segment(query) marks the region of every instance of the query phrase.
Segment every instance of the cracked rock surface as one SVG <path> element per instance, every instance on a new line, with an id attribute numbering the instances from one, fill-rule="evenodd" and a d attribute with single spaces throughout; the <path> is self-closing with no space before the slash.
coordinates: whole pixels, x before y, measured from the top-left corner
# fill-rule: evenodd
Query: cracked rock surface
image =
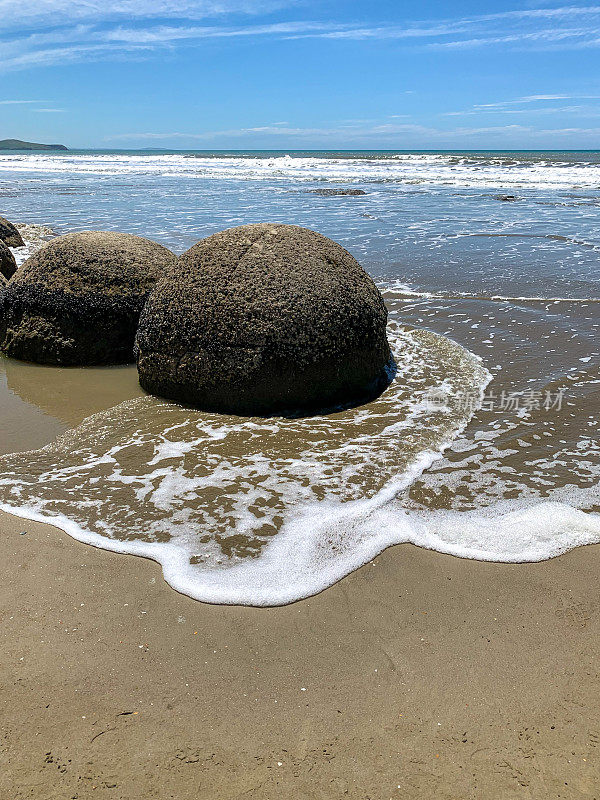
<path id="1" fill-rule="evenodd" d="M 191 404 L 209 411 L 261 415 L 284 410 L 323 408 L 376 394 L 386 382 L 390 352 L 386 336 L 387 313 L 382 297 L 370 277 L 343 247 L 322 235 L 298 226 L 265 223 L 233 228 L 203 239 L 185 253 L 153 290 L 142 314 L 137 339 L 138 368 L 142 387 L 153 394 Z"/>

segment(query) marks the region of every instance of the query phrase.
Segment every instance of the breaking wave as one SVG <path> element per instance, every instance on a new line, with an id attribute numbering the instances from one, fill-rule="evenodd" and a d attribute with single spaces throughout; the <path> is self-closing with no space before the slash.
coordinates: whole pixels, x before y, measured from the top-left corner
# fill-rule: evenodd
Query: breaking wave
<path id="1" fill-rule="evenodd" d="M 466 157 L 448 153 L 348 154 L 344 156 L 324 153 L 319 157 L 303 154 L 252 154 L 116 153 L 69 153 L 0 155 L 0 172 L 112 175 L 147 175 L 215 179 L 356 183 L 363 182 L 374 184 L 397 183 L 409 186 L 475 188 L 485 187 L 512 190 L 523 188 L 596 190 L 598 186 L 598 163 L 591 159 L 573 160 L 559 155 L 533 158 L 514 154 L 512 158 L 488 155 Z"/>

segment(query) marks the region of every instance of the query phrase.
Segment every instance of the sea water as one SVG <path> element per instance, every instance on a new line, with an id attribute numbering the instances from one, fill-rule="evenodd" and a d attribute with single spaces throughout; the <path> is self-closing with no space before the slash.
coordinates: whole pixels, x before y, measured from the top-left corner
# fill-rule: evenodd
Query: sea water
<path id="1" fill-rule="evenodd" d="M 10 397 L 26 405 L 26 412 L 52 421 L 45 449 L 4 455 L 0 463 L 0 507 L 22 516 L 53 522 L 76 538 L 109 549 L 156 558 L 172 586 L 205 602 L 276 605 L 319 592 L 395 543 L 406 542 L 467 558 L 509 561 L 541 560 L 600 539 L 599 444 L 600 386 L 600 222 L 600 153 L 263 153 L 71 152 L 0 155 L 0 213 L 23 224 L 27 248 L 15 254 L 21 260 L 51 235 L 92 228 L 130 232 L 150 237 L 180 252 L 212 232 L 247 222 L 276 221 L 305 225 L 334 238 L 352 252 L 377 281 L 390 310 L 389 337 L 399 369 L 383 396 L 363 407 L 300 419 L 256 419 L 202 413 L 139 395 L 122 371 L 52 370 L 1 360 L 0 404 L 10 409 Z M 80 400 L 68 415 L 69 396 L 91 397 L 93 380 L 104 386 L 112 377 L 118 389 L 101 403 Z"/>

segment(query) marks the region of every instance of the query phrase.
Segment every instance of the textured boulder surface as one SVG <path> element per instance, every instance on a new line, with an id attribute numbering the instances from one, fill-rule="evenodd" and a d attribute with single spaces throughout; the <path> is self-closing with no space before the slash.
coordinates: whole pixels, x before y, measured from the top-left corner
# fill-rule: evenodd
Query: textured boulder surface
<path id="1" fill-rule="evenodd" d="M 7 245 L 0 241 L 0 273 L 7 281 L 10 280 L 16 271 L 17 267 L 15 257 Z"/>
<path id="2" fill-rule="evenodd" d="M 20 233 L 14 225 L 3 217 L 0 216 L 0 240 L 9 247 L 24 247 L 24 242 Z"/>
<path id="3" fill-rule="evenodd" d="M 83 365 L 127 363 L 134 360 L 133 347 L 140 313 L 153 284 L 177 259 L 172 253 L 160 245 L 145 239 L 127 234 L 100 232 L 83 232 L 59 237 L 47 244 L 24 263 L 3 293 L 0 311 L 0 348 L 5 355 L 36 363 L 66 365 Z"/>
<path id="4" fill-rule="evenodd" d="M 386 335 L 387 312 L 382 297 L 368 275 L 346 250 L 321 234 L 299 227 L 280 224 L 259 224 L 230 229 L 202 240 L 181 257 L 176 267 L 154 287 L 142 314 L 136 344 L 140 383 L 146 391 L 208 410 L 242 414 L 269 414 L 279 411 L 310 410 L 359 401 L 375 395 L 387 384 L 390 353 Z"/>
<path id="5" fill-rule="evenodd" d="M 0 272 L 0 326 L 2 321 L 3 311 L 3 298 L 5 290 L 7 286 L 7 282 L 3 275 Z"/>

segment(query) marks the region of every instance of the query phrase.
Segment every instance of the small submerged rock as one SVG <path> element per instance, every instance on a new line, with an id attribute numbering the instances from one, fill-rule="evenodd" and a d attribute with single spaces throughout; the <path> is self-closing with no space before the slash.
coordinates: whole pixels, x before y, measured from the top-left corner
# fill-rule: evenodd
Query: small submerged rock
<path id="1" fill-rule="evenodd" d="M 386 368 L 391 358 L 386 333 L 387 309 L 371 278 L 343 247 L 322 235 L 298 226 L 278 224 L 253 224 L 227 230 L 200 241 L 181 257 L 176 268 L 155 286 L 142 313 L 137 338 L 137 354 L 140 383 L 150 393 L 217 412 L 247 414 L 265 414 L 296 409 L 309 410 L 371 397 L 382 389 L 388 379 Z"/>
<path id="2" fill-rule="evenodd" d="M 505 202 L 513 202 L 518 200 L 517 196 L 511 195 L 496 195 L 495 194 L 494 199 Z"/>
<path id="3" fill-rule="evenodd" d="M 0 216 L 0 241 L 9 247 L 17 248 L 24 246 L 24 242 L 16 226 L 3 217 Z"/>
<path id="4" fill-rule="evenodd" d="M 348 196 L 363 196 L 367 195 L 367 192 L 361 189 L 356 189 L 350 188 L 346 189 L 324 188 L 309 190 L 310 193 L 325 197 Z"/>
<path id="5" fill-rule="evenodd" d="M 171 252 L 157 243 L 129 234 L 88 231 L 59 237 L 42 247 L 21 266 L 2 295 L 2 307 L 0 311 L 0 348 L 5 355 L 37 363 L 63 365 L 92 365 L 130 362 L 134 360 L 133 347 L 139 315 L 152 286 L 177 259 Z"/>
<path id="6" fill-rule="evenodd" d="M 17 264 L 14 256 L 11 250 L 4 242 L 0 241 L 0 273 L 7 281 L 11 279 L 17 269 Z"/>

